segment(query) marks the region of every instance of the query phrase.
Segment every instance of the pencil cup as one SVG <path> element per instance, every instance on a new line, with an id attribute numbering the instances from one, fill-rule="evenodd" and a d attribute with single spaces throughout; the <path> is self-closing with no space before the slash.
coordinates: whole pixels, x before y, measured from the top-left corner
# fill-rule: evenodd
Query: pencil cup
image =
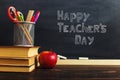
<path id="1" fill-rule="evenodd" d="M 31 22 L 17 22 L 14 26 L 14 45 L 17 46 L 34 46 L 34 33 L 35 23 Z"/>

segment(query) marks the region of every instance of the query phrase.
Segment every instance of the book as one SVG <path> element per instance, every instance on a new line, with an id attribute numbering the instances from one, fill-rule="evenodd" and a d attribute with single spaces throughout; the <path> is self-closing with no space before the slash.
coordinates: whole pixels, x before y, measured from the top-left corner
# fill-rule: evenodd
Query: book
<path id="1" fill-rule="evenodd" d="M 38 55 L 38 49 L 41 48 L 36 46 L 35 48 L 35 46 L 31 47 L 27 47 L 17 46 L 0 46 L 0 57 L 4 57 L 15 58 L 17 57 L 18 59 L 19 57 L 22 58 L 31 57 L 37 55 Z"/>
<path id="2" fill-rule="evenodd" d="M 30 66 L 8 66 L 0 65 L 0 72 L 31 72 L 35 69 L 35 65 L 34 64 Z"/>
<path id="3" fill-rule="evenodd" d="M 30 66 L 34 64 L 35 64 L 35 59 L 36 57 L 34 55 L 33 57 L 27 58 L 9 58 L 5 57 L 7 58 L 3 57 L 0 57 L 0 65 L 5 65 L 18 66 Z"/>

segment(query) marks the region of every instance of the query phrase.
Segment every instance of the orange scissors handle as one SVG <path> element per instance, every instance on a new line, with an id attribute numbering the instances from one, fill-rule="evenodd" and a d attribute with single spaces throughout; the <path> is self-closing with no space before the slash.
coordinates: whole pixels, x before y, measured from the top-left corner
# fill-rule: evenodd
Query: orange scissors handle
<path id="1" fill-rule="evenodd" d="M 17 12 L 15 8 L 16 7 L 10 6 L 8 9 L 8 15 L 10 19 L 14 22 L 17 22 L 18 21 L 17 17 L 17 13 L 15 12 Z"/>

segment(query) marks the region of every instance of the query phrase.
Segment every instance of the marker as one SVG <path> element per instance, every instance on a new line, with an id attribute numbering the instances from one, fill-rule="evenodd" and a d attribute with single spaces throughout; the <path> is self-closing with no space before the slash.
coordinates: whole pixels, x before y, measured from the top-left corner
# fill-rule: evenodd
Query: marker
<path id="1" fill-rule="evenodd" d="M 37 11 L 34 17 L 34 21 L 35 23 L 38 19 L 40 14 L 40 11 Z"/>
<path id="2" fill-rule="evenodd" d="M 36 17 L 32 16 L 31 21 L 32 22 L 34 22 L 35 18 Z"/>

